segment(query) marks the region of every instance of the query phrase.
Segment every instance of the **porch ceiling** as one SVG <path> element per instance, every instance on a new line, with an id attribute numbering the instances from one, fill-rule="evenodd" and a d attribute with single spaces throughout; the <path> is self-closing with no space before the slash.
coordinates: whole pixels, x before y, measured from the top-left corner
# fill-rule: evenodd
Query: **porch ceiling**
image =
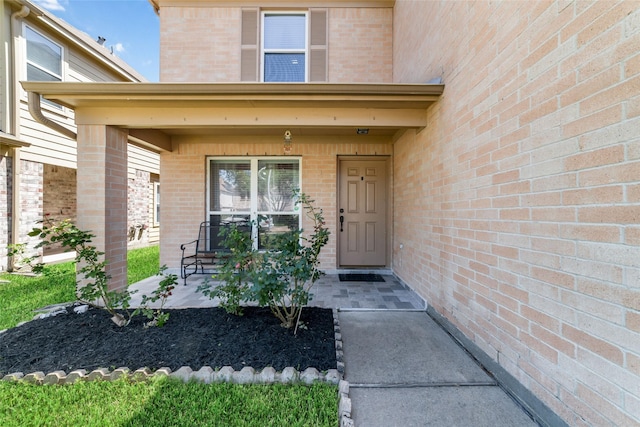
<path id="1" fill-rule="evenodd" d="M 355 132 L 355 128 L 368 128 L 374 135 L 391 135 L 401 129 L 420 128 L 427 126 L 426 110 L 443 93 L 444 85 L 436 84 L 343 84 L 321 83 L 79 83 L 54 82 L 21 82 L 26 91 L 40 94 L 44 98 L 75 110 L 76 124 L 101 124 L 148 131 L 144 135 L 161 136 L 163 144 L 155 144 L 152 137 L 148 142 L 159 148 L 166 147 L 166 138 L 174 135 L 211 133 L 234 134 L 280 133 L 283 128 L 297 129 L 299 134 L 338 134 Z M 141 138 L 142 132 L 138 132 L 137 138 Z"/>

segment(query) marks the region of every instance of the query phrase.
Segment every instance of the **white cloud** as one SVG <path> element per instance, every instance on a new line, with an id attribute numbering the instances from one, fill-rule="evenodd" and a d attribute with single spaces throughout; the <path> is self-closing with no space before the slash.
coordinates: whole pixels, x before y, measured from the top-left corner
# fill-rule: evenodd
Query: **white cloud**
<path id="1" fill-rule="evenodd" d="M 121 43 L 116 43 L 116 44 L 112 46 L 114 52 L 120 53 L 125 51 L 125 48 L 123 44 Z"/>
<path id="2" fill-rule="evenodd" d="M 46 9 L 52 11 L 65 11 L 65 7 L 61 4 L 59 0 L 35 0 L 36 3 Z"/>

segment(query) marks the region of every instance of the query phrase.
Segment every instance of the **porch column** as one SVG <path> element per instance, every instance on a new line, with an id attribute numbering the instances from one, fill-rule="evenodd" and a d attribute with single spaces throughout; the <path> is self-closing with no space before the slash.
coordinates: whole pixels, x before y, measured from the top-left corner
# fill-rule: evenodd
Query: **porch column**
<path id="1" fill-rule="evenodd" d="M 78 125 L 77 144 L 77 226 L 82 230 L 87 230 L 96 236 L 92 241 L 99 251 L 104 252 L 107 263 L 106 272 L 111 278 L 108 286 L 111 291 L 127 287 L 127 241 L 127 132 L 115 127 L 100 125 Z"/>

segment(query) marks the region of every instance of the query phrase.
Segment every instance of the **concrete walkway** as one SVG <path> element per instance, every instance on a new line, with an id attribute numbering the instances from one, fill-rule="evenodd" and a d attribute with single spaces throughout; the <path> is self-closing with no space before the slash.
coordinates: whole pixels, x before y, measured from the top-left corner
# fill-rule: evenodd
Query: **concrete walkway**
<path id="1" fill-rule="evenodd" d="M 343 310 L 338 313 L 342 333 L 345 368 L 345 379 L 350 383 L 350 396 L 352 403 L 352 418 L 356 426 L 368 427 L 453 426 L 533 426 L 537 425 L 457 343 L 435 322 L 424 312 L 392 311 L 353 311 Z"/>
<path id="2" fill-rule="evenodd" d="M 310 305 L 339 309 L 339 320 L 342 333 L 346 380 L 350 383 L 350 396 L 352 404 L 352 419 L 357 427 L 466 426 L 536 426 L 534 422 L 458 344 L 426 313 L 424 301 L 392 275 L 384 275 L 384 282 L 340 282 L 337 275 L 325 275 L 317 282 L 312 291 L 315 295 Z M 218 305 L 218 301 L 210 299 L 195 291 L 208 276 L 191 276 L 186 286 L 178 285 L 168 301 L 166 308 L 209 307 Z M 144 294 L 150 295 L 161 278 L 153 277 L 133 285 L 129 289 L 138 291 L 132 301 L 132 306 L 136 306 Z"/>

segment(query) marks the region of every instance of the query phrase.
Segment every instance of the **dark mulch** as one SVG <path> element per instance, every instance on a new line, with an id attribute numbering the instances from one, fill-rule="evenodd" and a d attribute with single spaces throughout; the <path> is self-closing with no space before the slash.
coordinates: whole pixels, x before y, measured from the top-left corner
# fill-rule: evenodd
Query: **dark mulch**
<path id="1" fill-rule="evenodd" d="M 104 310 L 92 309 L 83 314 L 75 314 L 70 307 L 67 314 L 32 321 L 0 334 L 0 377 L 8 373 L 21 372 L 25 374 L 40 371 L 47 373 L 57 370 L 68 372 L 72 370 L 127 367 L 133 370 L 144 367 L 154 370 L 165 366 L 175 370 L 185 365 L 197 370 L 204 366 L 215 368 L 230 366 L 236 371 L 248 365 L 258 370 L 268 366 L 280 371 L 287 367 L 293 367 L 301 371 L 311 366 L 321 371 L 336 368 L 336 358 L 332 309 L 304 308 L 301 318 L 308 329 L 298 329 L 296 336 L 293 331 L 283 328 L 267 308 L 246 307 L 242 317 L 227 314 L 222 308 L 209 308 L 170 310 L 170 319 L 164 327 L 143 328 L 146 318 L 137 315 L 127 327 L 117 327 Z"/>

